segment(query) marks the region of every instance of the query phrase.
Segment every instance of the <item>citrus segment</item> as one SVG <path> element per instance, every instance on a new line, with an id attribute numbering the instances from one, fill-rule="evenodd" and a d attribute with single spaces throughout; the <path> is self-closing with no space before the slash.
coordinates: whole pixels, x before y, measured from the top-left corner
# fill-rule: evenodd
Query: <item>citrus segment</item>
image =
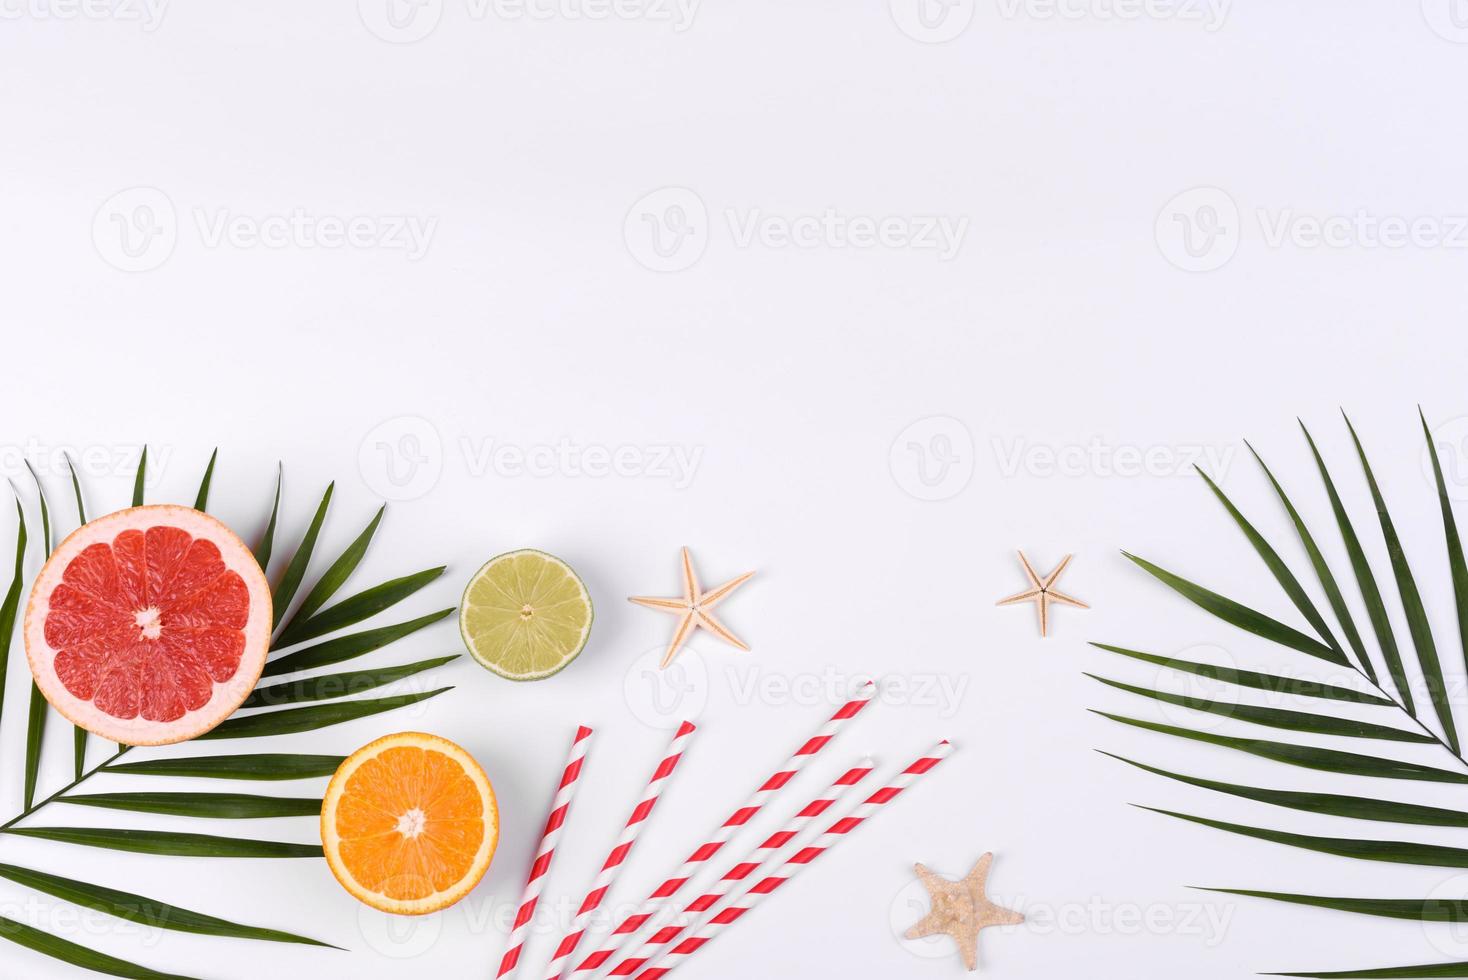
<path id="1" fill-rule="evenodd" d="M 189 507 L 153 505 L 116 512 L 86 524 L 64 540 L 47 561 L 33 586 L 25 620 L 26 653 L 38 687 L 56 710 L 83 728 L 123 744 L 166 744 L 201 735 L 228 717 L 251 692 L 261 673 L 268 650 L 272 607 L 268 583 L 248 547 L 221 522 Z"/>
<path id="2" fill-rule="evenodd" d="M 468 583 L 460 608 L 460 630 L 467 647 L 479 663 L 498 674 L 514 680 L 542 679 L 562 669 L 581 652 L 589 635 L 594 613 L 588 592 L 575 572 L 559 558 L 528 548 L 498 556 L 482 567 Z"/>
<path id="3" fill-rule="evenodd" d="M 329 784 L 322 806 L 321 831 L 324 852 L 333 873 L 352 896 L 379 910 L 400 914 L 423 914 L 449 906 L 471 891 L 487 870 L 498 842 L 498 811 L 492 787 L 480 766 L 460 746 L 436 736 L 410 732 L 387 736 L 364 747 L 345 760 Z"/>

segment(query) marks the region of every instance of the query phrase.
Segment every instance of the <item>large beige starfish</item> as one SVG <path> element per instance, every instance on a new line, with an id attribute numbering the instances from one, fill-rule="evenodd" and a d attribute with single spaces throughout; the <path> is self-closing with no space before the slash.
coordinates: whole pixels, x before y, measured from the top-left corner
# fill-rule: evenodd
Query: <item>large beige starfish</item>
<path id="1" fill-rule="evenodd" d="M 1042 579 L 1035 572 L 1022 551 L 1017 554 L 1032 588 L 997 601 L 996 605 L 1008 605 L 1033 600 L 1037 606 L 1040 634 L 1043 638 L 1047 635 L 1049 606 L 1051 602 L 1083 608 L 1089 608 L 1087 603 L 1060 592 L 1052 587 L 1054 583 L 1065 569 L 1073 556 L 1067 554 L 1055 569 Z"/>
<path id="2" fill-rule="evenodd" d="M 907 930 L 904 936 L 908 939 L 917 939 L 940 934 L 950 935 L 957 943 L 967 970 L 972 971 L 977 968 L 978 936 L 980 930 L 992 926 L 1020 924 L 1025 920 L 1022 914 L 989 902 L 985 891 L 986 879 L 993 857 L 992 853 L 984 853 L 965 878 L 956 882 L 938 876 L 921 864 L 915 865 L 915 871 L 929 894 L 931 906 L 927 915 Z"/>
<path id="3" fill-rule="evenodd" d="M 633 596 L 628 601 L 650 608 L 673 613 L 680 618 L 669 646 L 660 664 L 660 668 L 666 668 L 675 658 L 680 648 L 696 628 L 703 628 L 742 650 L 749 651 L 749 647 L 720 622 L 711 612 L 712 608 L 755 574 L 747 572 L 709 591 L 702 591 L 694 571 L 688 547 L 682 549 L 682 566 L 684 582 L 683 596 L 675 598 L 665 598 Z"/>

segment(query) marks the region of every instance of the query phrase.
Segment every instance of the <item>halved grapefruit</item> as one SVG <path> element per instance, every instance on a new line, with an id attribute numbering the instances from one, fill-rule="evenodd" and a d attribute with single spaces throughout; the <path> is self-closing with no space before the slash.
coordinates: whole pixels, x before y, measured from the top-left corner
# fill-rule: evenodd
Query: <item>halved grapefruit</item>
<path id="1" fill-rule="evenodd" d="M 119 511 L 89 522 L 67 537 L 47 560 L 32 588 L 24 625 L 26 651 L 33 676 L 44 697 L 66 718 L 91 732 L 128 746 L 177 743 L 208 732 L 231 714 L 251 692 L 260 677 L 269 649 L 273 600 L 264 574 L 247 546 L 222 522 L 190 507 L 151 504 Z"/>

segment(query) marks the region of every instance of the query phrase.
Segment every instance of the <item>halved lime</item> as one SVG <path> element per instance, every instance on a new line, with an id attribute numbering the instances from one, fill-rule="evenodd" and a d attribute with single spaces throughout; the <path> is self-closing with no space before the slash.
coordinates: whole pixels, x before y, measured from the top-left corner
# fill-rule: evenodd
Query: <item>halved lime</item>
<path id="1" fill-rule="evenodd" d="M 568 565 L 554 556 L 527 548 L 497 556 L 482 567 L 468 582 L 460 607 L 460 631 L 467 648 L 482 666 L 511 680 L 538 680 L 556 673 L 576 658 L 587 642 L 593 618 L 592 602 L 582 582 Z"/>

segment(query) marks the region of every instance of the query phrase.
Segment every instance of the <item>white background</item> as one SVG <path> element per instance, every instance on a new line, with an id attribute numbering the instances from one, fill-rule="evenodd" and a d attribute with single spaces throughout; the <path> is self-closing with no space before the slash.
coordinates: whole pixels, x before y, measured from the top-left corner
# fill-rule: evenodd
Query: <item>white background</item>
<path id="1" fill-rule="evenodd" d="M 643 7 L 595 19 L 583 7 L 428 4 L 391 27 L 382 3 L 137 6 L 6 0 L 0 42 L 0 269 L 4 269 L 3 467 L 18 483 L 28 454 L 67 515 L 58 451 L 83 452 L 93 510 L 125 504 L 136 447 L 153 446 L 151 500 L 189 501 L 211 446 L 222 447 L 212 509 L 252 538 L 263 528 L 276 460 L 285 462 L 285 539 L 299 535 L 325 482 L 338 480 L 322 557 L 350 541 L 385 493 L 397 496 L 357 585 L 447 562 L 445 579 L 404 605 L 405 616 L 449 605 L 479 563 L 512 547 L 537 546 L 569 560 L 586 579 L 599 614 L 584 656 L 554 680 L 518 687 L 461 660 L 440 673 L 456 690 L 415 709 L 257 748 L 344 753 L 387 730 L 427 728 L 465 744 L 492 774 L 505 815 L 500 850 L 483 885 L 463 904 L 394 936 L 338 889 L 323 863 L 160 859 L 3 838 L 0 859 L 97 881 L 243 921 L 296 930 L 352 949 L 347 953 L 126 929 L 4 884 L 3 913 L 154 968 L 212 977 L 489 976 L 573 725 L 597 727 L 588 773 L 548 893 L 579 898 L 664 742 L 636 664 L 666 641 L 672 621 L 624 602 L 630 593 L 672 594 L 683 543 L 710 584 L 751 568 L 759 575 L 722 608 L 750 655 L 699 635 L 685 661 L 707 677 L 700 733 L 611 903 L 635 901 L 832 709 L 820 682 L 877 672 L 906 687 L 861 718 L 776 808 L 782 816 L 865 750 L 896 768 L 944 734 L 959 746 L 951 761 L 685 969 L 687 979 L 811 975 L 957 977 L 963 969 L 946 941 L 907 949 L 893 935 L 922 914 L 913 861 L 956 878 L 993 849 L 992 892 L 1033 921 L 982 936 L 983 972 L 1001 978 L 1210 976 L 1468 959 L 1446 930 L 1188 891 L 1188 884 L 1398 897 L 1468 893 L 1450 871 L 1353 862 L 1231 837 L 1128 807 L 1132 801 L 1313 833 L 1468 844 L 1468 835 L 1310 818 L 1172 784 L 1096 755 L 1095 747 L 1217 779 L 1464 804 L 1452 787 L 1334 779 L 1113 725 L 1085 708 L 1206 724 L 1088 681 L 1083 670 L 1161 684 L 1153 671 L 1086 647 L 1088 639 L 1322 676 L 1315 666 L 1211 620 L 1129 566 L 1118 549 L 1138 552 L 1295 624 L 1298 618 L 1188 465 L 1199 453 L 1298 568 L 1299 547 L 1240 439 L 1248 437 L 1277 469 L 1344 576 L 1345 562 L 1294 418 L 1312 423 L 1379 569 L 1386 561 L 1336 407 L 1357 420 L 1419 577 L 1451 675 L 1462 676 L 1440 530 L 1413 406 L 1443 429 L 1455 491 L 1468 494 L 1463 272 L 1461 99 L 1468 46 L 1442 2 L 1224 7 L 961 2 L 924 26 L 903 1 L 702 4 L 689 22 Z M 992 605 L 1021 586 L 1016 547 L 1044 570 L 1074 551 L 1063 585 L 1095 608 L 1059 610 L 1043 642 L 1029 610 Z M 11 814 L 19 795 L 26 674 L 14 649 L 0 747 L 0 797 Z M 459 649 L 449 620 L 363 662 L 398 663 Z M 33 824 L 184 827 L 184 822 L 53 806 Z M 309 819 L 210 825 L 210 831 L 311 842 Z M 6 976 L 71 976 L 52 960 L 5 945 Z M 535 473 L 495 463 L 494 448 L 569 450 Z M 939 216 L 964 232 L 953 255 L 906 236 Z M 296 213 L 326 226 L 266 245 L 250 235 Z M 69 740 L 54 722 L 42 788 L 66 777 Z M 843 224 L 783 245 L 779 229 L 830 210 Z M 623 475 L 587 476 L 579 463 L 630 446 Z M 522 977 L 540 969 L 557 937 L 553 923 L 534 939 Z M 397 248 L 397 218 L 431 229 L 424 249 Z M 331 224 L 357 218 L 363 244 L 332 246 Z M 666 446 L 697 462 L 681 475 L 656 462 Z M 861 242 L 861 223 L 890 218 L 885 243 Z M 99 792 L 145 786 L 116 776 L 87 784 Z M 263 785 L 266 792 L 319 792 L 313 783 Z"/>

